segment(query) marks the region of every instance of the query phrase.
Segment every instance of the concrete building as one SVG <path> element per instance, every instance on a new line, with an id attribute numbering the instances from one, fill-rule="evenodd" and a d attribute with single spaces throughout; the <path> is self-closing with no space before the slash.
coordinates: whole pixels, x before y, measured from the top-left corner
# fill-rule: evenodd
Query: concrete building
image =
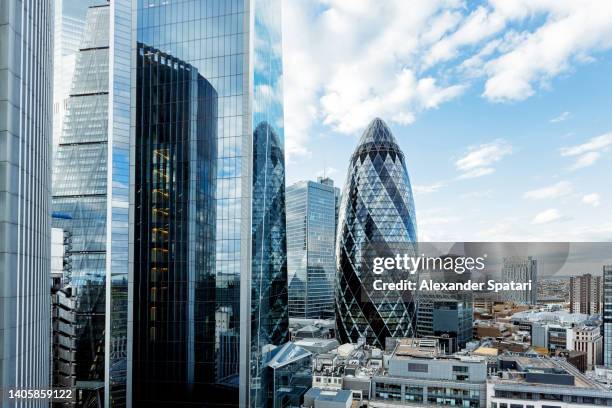
<path id="1" fill-rule="evenodd" d="M 603 364 L 608 368 L 612 368 L 612 265 L 603 265 L 603 283 L 604 287 L 603 298 L 603 308 L 602 312 L 603 322 L 604 348 L 604 360 Z"/>
<path id="2" fill-rule="evenodd" d="M 570 310 L 572 313 L 593 314 L 600 314 L 603 294 L 603 277 L 599 276 L 594 276 L 590 274 L 586 274 L 581 276 L 574 276 L 570 277 L 570 286 L 569 290 L 570 296 Z"/>
<path id="3" fill-rule="evenodd" d="M 537 288 L 538 280 L 537 276 L 538 270 L 537 265 L 537 261 L 531 257 L 504 257 L 501 274 L 502 276 L 502 282 L 509 283 L 515 282 L 518 283 L 531 283 L 531 289 L 506 291 L 503 294 L 505 300 L 520 303 L 533 305 L 537 305 Z"/>
<path id="4" fill-rule="evenodd" d="M 598 326 L 580 326 L 572 328 L 570 343 L 568 348 L 571 350 L 581 351 L 586 353 L 587 363 L 587 370 L 592 370 L 597 366 L 603 364 L 603 337 L 601 334 L 601 328 Z"/>
<path id="5" fill-rule="evenodd" d="M 351 406 L 353 399 L 352 394 L 350 390 L 338 390 L 336 391 L 324 390 L 316 388 L 312 388 L 305 394 L 303 408 L 348 408 Z"/>
<path id="6" fill-rule="evenodd" d="M 491 376 L 487 382 L 487 400 L 490 408 L 544 408 L 549 407 L 572 408 L 579 408 L 606 406 L 612 405 L 612 393 L 600 384 L 582 374 L 572 365 L 561 359 L 555 359 L 514 355 L 506 355 L 499 358 L 497 375 Z"/>
<path id="7" fill-rule="evenodd" d="M 417 339 L 399 344 L 389 359 L 386 372 L 373 375 L 369 406 L 376 407 L 402 406 L 406 404 L 437 406 L 452 405 L 477 408 L 486 406 L 486 395 L 487 361 L 485 357 L 473 356 L 450 356 L 442 355 L 435 345 L 426 340 Z"/>

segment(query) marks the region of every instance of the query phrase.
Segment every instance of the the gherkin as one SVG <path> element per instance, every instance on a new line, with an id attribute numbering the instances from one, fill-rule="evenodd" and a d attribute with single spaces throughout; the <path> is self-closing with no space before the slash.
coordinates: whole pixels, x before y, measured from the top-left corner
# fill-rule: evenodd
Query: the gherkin
<path id="1" fill-rule="evenodd" d="M 336 278 L 336 315 L 338 335 L 342 342 L 355 342 L 363 336 L 368 344 L 384 347 L 386 337 L 412 337 L 415 317 L 415 304 L 410 294 L 394 291 L 375 291 L 372 284 L 374 279 L 380 278 L 372 273 L 365 260 L 377 256 L 389 256 L 398 248 L 414 251 L 416 247 L 417 233 L 414 202 L 404 156 L 389 128 L 381 119 L 376 118 L 366 128 L 351 158 L 341 201 L 336 244 L 337 273 Z"/>

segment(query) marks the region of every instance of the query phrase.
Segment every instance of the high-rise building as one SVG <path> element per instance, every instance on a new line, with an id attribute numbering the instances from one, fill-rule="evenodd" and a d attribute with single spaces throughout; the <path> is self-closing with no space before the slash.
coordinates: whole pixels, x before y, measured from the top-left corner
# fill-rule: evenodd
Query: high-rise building
<path id="1" fill-rule="evenodd" d="M 55 0 L 54 35 L 53 88 L 53 136 L 54 146 L 58 143 L 62 131 L 65 114 L 74 72 L 76 57 L 80 45 L 85 23 L 82 19 L 70 15 L 63 10 L 64 4 L 64 0 Z"/>
<path id="2" fill-rule="evenodd" d="M 9 389 L 22 389 L 29 390 L 50 388 L 50 303 L 51 261 L 50 174 L 52 139 L 52 104 L 53 0 L 2 0 L 0 7 L 0 136 L 0 388 L 0 407 L 47 407 L 50 401 L 41 399 L 9 399 Z"/>
<path id="3" fill-rule="evenodd" d="M 387 337 L 408 337 L 414 335 L 415 305 L 413 299 L 398 291 L 375 291 L 373 281 L 379 277 L 369 269 L 373 256 L 395 256 L 388 249 L 394 248 L 411 251 L 414 256 L 417 233 L 414 203 L 404 156 L 389 128 L 381 119 L 376 118 L 366 128 L 350 160 L 346 183 L 343 190 L 339 218 L 336 245 L 336 318 L 339 339 L 343 342 L 357 342 L 360 337 L 364 337 L 368 343 L 383 348 Z M 393 276 L 387 275 L 385 279 L 393 281 Z M 402 272 L 402 279 L 407 276 Z"/>
<path id="4" fill-rule="evenodd" d="M 574 276 L 570 277 L 570 286 L 569 290 L 570 294 L 570 310 L 572 313 L 593 314 L 600 314 L 603 288 L 603 278 L 600 276 L 594 276 L 589 274 L 578 276 Z"/>
<path id="5" fill-rule="evenodd" d="M 217 93 L 194 66 L 139 42 L 137 51 L 136 88 L 136 121 L 134 147 L 136 160 L 134 190 L 134 286 L 132 376 L 133 380 L 133 399 L 137 405 L 168 406 L 181 394 L 183 401 L 201 401 L 208 390 L 200 390 L 200 384 L 209 384 L 214 380 L 215 324 L 215 285 L 214 266 L 216 209 L 214 200 L 216 172 L 217 138 Z"/>
<path id="6" fill-rule="evenodd" d="M 502 282 L 507 283 L 531 283 L 531 289 L 504 291 L 503 296 L 506 301 L 512 301 L 518 303 L 535 305 L 537 302 L 537 261 L 531 257 L 521 257 L 513 256 L 511 257 L 504 257 L 501 273 Z"/>
<path id="7" fill-rule="evenodd" d="M 603 265 L 603 324 L 604 346 L 604 351 L 603 364 L 607 367 L 612 368 L 612 265 Z"/>
<path id="8" fill-rule="evenodd" d="M 289 288 L 289 316 L 296 318 L 334 318 L 334 287 L 335 265 L 336 199 L 339 195 L 339 189 L 334 187 L 332 179 L 321 179 L 317 182 L 311 181 L 302 181 L 295 183 L 287 188 L 286 197 L 287 227 L 287 249 Z"/>
<path id="9" fill-rule="evenodd" d="M 176 62 L 175 76 L 187 66 L 210 84 L 210 92 L 216 92 L 216 113 L 209 123 L 216 125 L 215 233 L 206 243 L 195 240 L 194 245 L 207 245 L 214 241 L 214 263 L 204 265 L 196 272 L 215 279 L 206 283 L 214 286 L 214 314 L 209 314 L 212 304 L 204 305 L 203 315 L 214 317 L 214 333 L 204 335 L 201 353 L 214 352 L 214 365 L 206 363 L 207 357 L 195 354 L 195 360 L 207 365 L 185 375 L 186 381 L 200 381 L 193 386 L 210 390 L 206 395 L 206 405 L 263 406 L 268 398 L 269 383 L 267 363 L 275 346 L 288 341 L 287 274 L 285 223 L 284 152 L 280 0 L 214 1 L 163 2 L 138 0 L 135 4 L 133 54 L 137 56 L 140 49 L 147 49 Z M 166 88 L 158 82 L 148 83 L 139 80 L 136 71 L 136 81 L 131 84 L 134 95 L 144 92 L 143 87 L 151 86 L 151 95 Z M 146 401 L 135 394 L 134 406 L 146 405 Z M 197 378 L 197 373 L 206 368 L 208 377 Z M 142 321 L 134 325 L 140 330 L 150 324 Z M 170 126 L 176 123 L 171 118 L 159 118 Z M 192 120 L 197 121 L 197 112 L 193 110 Z M 183 394 L 174 394 L 175 399 L 183 399 Z M 133 201 L 134 216 L 138 203 Z M 142 241 L 134 241 L 133 245 L 143 245 Z M 159 63 L 159 70 L 167 70 Z M 162 355 L 156 360 L 162 364 Z M 186 130 L 189 126 L 179 125 Z"/>
<path id="10" fill-rule="evenodd" d="M 103 404 L 109 406 L 125 406 L 127 401 L 128 307 L 128 223 L 130 172 L 130 86 L 132 55 L 129 45 L 131 37 L 131 0 L 115 0 L 110 3 L 103 1 L 88 8 L 85 27 L 75 62 L 75 68 L 62 131 L 55 155 L 53 178 L 53 202 L 54 224 L 71 235 L 71 247 L 67 254 L 71 260 L 71 273 L 68 283 L 74 290 L 76 340 L 75 371 L 78 402 L 82 404 Z"/>
<path id="11" fill-rule="evenodd" d="M 459 294 L 454 297 L 449 297 L 445 299 L 435 295 L 429 296 L 419 295 L 416 329 L 418 337 L 432 337 L 439 338 L 439 342 L 441 347 L 447 354 L 451 354 L 465 347 L 467 342 L 472 340 L 473 322 L 473 309 L 468 297 Z"/>

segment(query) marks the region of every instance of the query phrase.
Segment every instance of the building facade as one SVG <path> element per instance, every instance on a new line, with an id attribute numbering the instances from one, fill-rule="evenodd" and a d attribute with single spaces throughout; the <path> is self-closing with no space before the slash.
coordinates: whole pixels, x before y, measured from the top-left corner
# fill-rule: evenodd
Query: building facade
<path id="1" fill-rule="evenodd" d="M 80 45 L 85 23 L 83 20 L 69 15 L 63 12 L 63 8 L 64 0 L 55 0 L 54 34 L 53 91 L 53 137 L 54 147 L 59 141 L 63 125 L 68 100 L 74 72 L 76 57 Z"/>
<path id="2" fill-rule="evenodd" d="M 334 187 L 331 179 L 322 179 L 317 182 L 311 181 L 302 181 L 295 183 L 287 188 L 286 197 L 287 227 L 287 251 L 289 294 L 289 315 L 293 318 L 334 318 L 334 292 L 335 260 L 336 204 L 339 189 Z"/>
<path id="3" fill-rule="evenodd" d="M 594 276 L 590 274 L 586 274 L 581 276 L 574 276 L 570 277 L 570 285 L 569 289 L 570 299 L 570 310 L 572 313 L 593 314 L 600 314 L 603 290 L 603 278 L 600 276 Z"/>
<path id="4" fill-rule="evenodd" d="M 607 367 L 612 368 L 612 265 L 604 265 L 603 268 L 603 331 L 604 341 L 604 351 L 603 364 Z"/>
<path id="5" fill-rule="evenodd" d="M 487 401 L 491 408 L 517 407 L 534 408 L 562 407 L 571 408 L 599 407 L 612 405 L 612 393 L 593 380 L 580 373 L 576 367 L 561 359 L 548 359 L 540 357 L 516 356 L 509 355 L 500 357 L 498 363 L 498 375 L 489 377 L 487 384 Z"/>
<path id="6" fill-rule="evenodd" d="M 157 2 L 137 0 L 135 4 L 133 54 L 137 56 L 139 43 L 188 65 L 208 82 L 216 94 L 217 106 L 213 122 L 216 126 L 216 149 L 214 263 L 197 272 L 214 277 L 214 301 L 214 333 L 205 339 L 210 344 L 202 349 L 213 352 L 214 367 L 208 364 L 210 377 L 203 378 L 198 386 L 209 389 L 207 402 L 210 406 L 221 405 L 263 406 L 270 383 L 268 361 L 275 346 L 288 340 L 287 277 L 285 224 L 284 151 L 280 9 L 280 0 Z M 134 79 L 132 86 L 134 95 L 142 91 Z M 136 210 L 136 202 L 132 201 L 132 211 Z M 140 87 L 151 86 L 143 82 Z"/>
<path id="7" fill-rule="evenodd" d="M 531 257 L 506 257 L 503 259 L 502 272 L 502 282 L 509 283 L 515 282 L 520 283 L 524 283 L 531 282 L 531 289 L 517 290 L 508 291 L 504 292 L 504 296 L 505 300 L 519 303 L 537 305 L 537 261 Z"/>
<path id="8" fill-rule="evenodd" d="M 603 362 L 603 338 L 600 326 L 577 326 L 572 329 L 572 334 L 571 339 L 572 345 L 571 350 L 581 351 L 586 353 L 586 365 L 587 370 L 594 370 L 596 366 L 601 366 Z"/>
<path id="9" fill-rule="evenodd" d="M 0 89 L 0 209 L 0 313 L 0 390 L 0 406 L 5 407 L 42 407 L 49 404 L 44 400 L 10 400 L 8 389 L 50 389 L 50 371 L 48 355 L 50 348 L 50 303 L 49 294 L 51 278 L 50 270 L 51 228 L 50 208 L 52 129 L 53 2 L 49 0 L 3 0 L 0 9 L 0 75 L 2 82 Z"/>
<path id="10" fill-rule="evenodd" d="M 470 357 L 459 358 L 447 357 L 428 358 L 403 356 L 394 355 L 389 361 L 387 374 L 373 376 L 369 406 L 378 407 L 411 405 L 426 406 L 456 406 L 480 408 L 486 407 L 486 394 L 487 364 L 484 358 Z"/>
<path id="11" fill-rule="evenodd" d="M 368 344 L 384 347 L 386 337 L 409 337 L 414 333 L 415 303 L 409 293 L 390 291 L 374 291 L 372 282 L 378 278 L 370 269 L 372 256 L 394 256 L 393 248 L 414 253 L 417 234 L 415 211 L 411 187 L 404 156 L 389 128 L 381 119 L 376 118 L 366 128 L 350 160 L 347 178 L 342 194 L 336 243 L 336 313 L 338 337 L 342 342 L 356 342 L 361 337 L 365 337 Z M 395 278 L 399 281 L 407 275 L 400 272 Z M 393 274 L 387 272 L 386 279 L 395 281 Z"/>
<path id="12" fill-rule="evenodd" d="M 192 65 L 139 42 L 137 51 L 136 84 L 136 122 L 133 148 L 136 161 L 134 191 L 134 250 L 133 261 L 134 287 L 132 375 L 134 406 L 168 406 L 180 394 L 185 402 L 202 400 L 207 390 L 206 385 L 213 382 L 215 370 L 215 284 L 214 267 L 216 216 L 215 195 L 217 141 L 217 94 L 210 83 Z"/>
<path id="13" fill-rule="evenodd" d="M 454 353 L 465 347 L 467 342 L 472 340 L 473 328 L 473 309 L 468 296 L 463 296 L 459 295 L 454 298 L 441 299 L 437 296 L 427 296 L 421 295 L 419 298 L 417 314 L 416 332 L 419 337 L 439 337 L 441 342 L 446 339 L 446 343 L 443 347 L 448 354 Z"/>
<path id="14" fill-rule="evenodd" d="M 76 332 L 76 386 L 79 403 L 104 404 L 108 406 L 123 406 L 127 405 L 128 303 L 128 229 L 130 151 L 130 110 L 131 50 L 125 46 L 131 40 L 131 0 L 116 0 L 110 3 L 102 2 L 88 8 L 85 27 L 75 62 L 75 68 L 59 143 L 55 153 L 53 176 L 53 224 L 71 235 L 72 243 L 67 255 L 71 258 L 70 286 L 74 289 Z"/>

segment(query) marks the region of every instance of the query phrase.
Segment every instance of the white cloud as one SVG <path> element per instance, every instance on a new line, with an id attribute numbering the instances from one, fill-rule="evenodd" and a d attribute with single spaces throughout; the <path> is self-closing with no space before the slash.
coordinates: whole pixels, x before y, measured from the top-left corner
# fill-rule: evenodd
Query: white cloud
<path id="1" fill-rule="evenodd" d="M 573 191 L 573 187 L 571 183 L 566 181 L 561 181 L 557 183 L 550 186 L 534 190 L 529 191 L 523 194 L 523 198 L 528 199 L 535 200 L 555 198 L 561 197 L 565 196 L 569 194 Z"/>
<path id="2" fill-rule="evenodd" d="M 559 115 L 549 120 L 551 121 L 548 122 L 552 123 L 556 123 L 564 121 L 570 118 L 571 117 L 571 113 L 568 111 L 564 111 Z"/>
<path id="3" fill-rule="evenodd" d="M 432 217 L 422 217 L 418 222 L 419 227 L 430 226 L 435 226 L 458 222 L 461 221 L 461 217 L 451 216 L 437 216 Z"/>
<path id="4" fill-rule="evenodd" d="M 467 154 L 455 162 L 455 167 L 462 173 L 459 178 L 472 178 L 479 177 L 493 173 L 496 170 L 491 166 L 495 163 L 500 161 L 503 157 L 512 153 L 512 146 L 506 141 L 498 139 L 493 142 L 470 148 Z"/>
<path id="5" fill-rule="evenodd" d="M 594 207 L 598 207 L 601 203 L 600 199 L 600 195 L 596 193 L 592 193 L 590 194 L 584 195 L 582 199 L 582 203 L 590 205 Z"/>
<path id="6" fill-rule="evenodd" d="M 412 188 L 415 195 L 422 195 L 427 194 L 434 193 L 438 191 L 447 184 L 441 182 L 437 182 L 427 185 L 413 185 Z"/>
<path id="7" fill-rule="evenodd" d="M 610 132 L 593 138 L 582 144 L 574 146 L 561 148 L 560 151 L 562 157 L 577 157 L 574 163 L 569 169 L 574 170 L 590 166 L 596 163 L 602 155 L 604 151 L 606 153 L 612 144 L 612 132 Z"/>
<path id="8" fill-rule="evenodd" d="M 284 0 L 283 5 L 283 42 L 285 85 L 285 128 L 288 154 L 304 155 L 309 153 L 309 134 L 312 127 L 323 124 L 337 132 L 355 134 L 376 116 L 399 125 L 408 125 L 414 122 L 423 111 L 434 109 L 458 97 L 478 78 L 484 79 L 483 97 L 491 101 L 516 101 L 525 99 L 543 87 L 547 87 L 556 76 L 570 72 L 575 66 L 592 62 L 597 52 L 612 48 L 612 2 L 599 0 L 487 0 L 472 10 L 461 0 L 424 0 L 420 1 L 390 0 Z M 474 175 L 490 171 L 479 169 Z"/>
<path id="9" fill-rule="evenodd" d="M 567 218 L 560 213 L 558 209 L 553 208 L 546 210 L 539 213 L 533 218 L 532 223 L 535 224 L 546 224 L 558 221 L 566 220 Z"/>

